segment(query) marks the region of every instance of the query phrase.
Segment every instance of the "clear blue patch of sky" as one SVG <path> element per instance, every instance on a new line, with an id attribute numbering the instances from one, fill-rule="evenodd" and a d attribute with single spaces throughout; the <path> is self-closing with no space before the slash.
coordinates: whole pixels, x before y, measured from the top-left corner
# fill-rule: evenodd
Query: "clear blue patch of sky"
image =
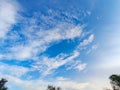
<path id="1" fill-rule="evenodd" d="M 90 17 L 85 18 L 85 20 L 83 21 L 87 22 L 88 27 L 95 28 L 99 26 L 101 26 L 109 23 L 110 22 L 113 15 L 115 11 L 116 7 L 116 2 L 118 2 L 118 0 L 117 1 L 111 0 L 97 0 L 97 2 L 94 9 L 92 11 Z M 96 30 L 97 32 L 99 31 L 97 30 Z"/>
<path id="2" fill-rule="evenodd" d="M 50 57 L 54 57 L 58 55 L 63 53 L 64 54 L 68 54 L 72 52 L 74 50 L 78 43 L 76 39 L 76 41 L 68 40 L 64 40 L 58 43 L 53 45 L 47 49 L 44 53 Z"/>
<path id="3" fill-rule="evenodd" d="M 13 65 L 21 66 L 29 68 L 31 67 L 31 64 L 35 61 L 29 60 L 23 61 L 11 60 L 4 60 L 6 59 L 0 61 L 0 62 L 13 66 L 11 65 L 15 66 Z"/>

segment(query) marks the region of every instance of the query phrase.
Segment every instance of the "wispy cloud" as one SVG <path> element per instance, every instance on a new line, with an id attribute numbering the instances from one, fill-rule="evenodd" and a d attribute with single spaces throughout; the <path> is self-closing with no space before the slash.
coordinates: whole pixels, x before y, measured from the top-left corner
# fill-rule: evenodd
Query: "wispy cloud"
<path id="1" fill-rule="evenodd" d="M 79 56 L 79 52 L 75 51 L 75 52 L 71 54 L 73 55 L 67 55 L 63 54 L 59 55 L 54 58 L 43 57 L 39 59 L 41 59 L 41 61 L 36 62 L 33 66 L 33 68 L 39 70 L 43 75 L 44 76 L 45 76 L 54 72 L 54 70 L 56 70 L 60 67 L 66 65 L 69 69 L 66 70 L 75 69 L 76 69 L 80 71 L 85 69 L 86 68 L 86 64 L 84 62 L 84 64 L 80 62 L 80 60 L 73 61 Z"/>
<path id="2" fill-rule="evenodd" d="M 77 58 L 79 60 L 74 60 L 74 59 L 66 65 L 68 66 L 67 69 L 67 70 L 71 70 L 72 69 L 80 71 L 84 70 L 87 66 L 87 63 L 83 63 L 82 61 Z"/>
<path id="3" fill-rule="evenodd" d="M 89 39 L 82 40 L 84 41 L 80 43 L 80 47 L 85 46 L 92 42 L 94 39 L 94 34 L 92 34 L 87 38 Z"/>

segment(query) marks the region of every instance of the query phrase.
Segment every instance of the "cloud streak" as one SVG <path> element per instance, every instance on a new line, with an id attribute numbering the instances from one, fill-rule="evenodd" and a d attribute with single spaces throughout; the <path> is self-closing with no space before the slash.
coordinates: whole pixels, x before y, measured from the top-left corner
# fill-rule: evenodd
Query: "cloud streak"
<path id="1" fill-rule="evenodd" d="M 79 71 L 81 71 L 85 69 L 86 68 L 86 64 L 85 63 L 81 63 L 80 60 L 73 61 L 79 56 L 79 52 L 75 51 L 73 51 L 75 52 L 71 54 L 73 55 L 67 55 L 63 54 L 59 55 L 54 58 L 43 57 L 39 59 L 41 59 L 41 61 L 36 62 L 33 66 L 33 68 L 36 70 L 38 70 L 43 74 L 41 75 L 45 76 L 54 72 L 54 70 L 55 70 L 61 67 L 62 66 L 67 66 L 68 67 L 67 70 L 75 69 Z"/>
<path id="2" fill-rule="evenodd" d="M 82 40 L 84 41 L 80 43 L 80 47 L 86 46 L 87 45 L 93 41 L 94 39 L 94 35 L 92 34 L 87 38 L 89 39 Z"/>

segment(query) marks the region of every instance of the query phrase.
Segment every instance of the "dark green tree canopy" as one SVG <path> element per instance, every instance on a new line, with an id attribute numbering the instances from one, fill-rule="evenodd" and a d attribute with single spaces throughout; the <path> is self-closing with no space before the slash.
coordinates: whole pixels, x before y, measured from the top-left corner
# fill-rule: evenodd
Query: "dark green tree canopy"
<path id="1" fill-rule="evenodd" d="M 6 79 L 2 78 L 0 81 L 0 90 L 7 90 L 7 87 L 5 87 L 5 83 L 8 81 Z"/>
<path id="2" fill-rule="evenodd" d="M 120 90 L 120 75 L 112 74 L 114 75 L 112 75 L 109 77 L 111 85 L 112 85 L 113 90 Z"/>
<path id="3" fill-rule="evenodd" d="M 51 85 L 48 85 L 47 90 L 61 90 L 61 88 L 59 87 L 55 87 Z"/>

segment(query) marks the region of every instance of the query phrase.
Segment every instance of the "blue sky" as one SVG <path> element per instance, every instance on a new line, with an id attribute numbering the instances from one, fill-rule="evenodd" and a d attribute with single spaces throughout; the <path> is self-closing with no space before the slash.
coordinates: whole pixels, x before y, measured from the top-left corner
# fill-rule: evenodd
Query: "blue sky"
<path id="1" fill-rule="evenodd" d="M 35 1 L 29 0 L 0 0 L 0 77 L 8 78 L 8 85 L 9 90 L 41 90 L 46 89 L 47 85 L 49 84 L 62 87 L 63 90 L 100 90 L 107 87 L 110 87 L 108 78 L 112 73 L 119 74 L 120 72 L 119 70 L 120 66 L 120 14 L 120 1 L 118 0 L 72 0 L 33 0 Z"/>

